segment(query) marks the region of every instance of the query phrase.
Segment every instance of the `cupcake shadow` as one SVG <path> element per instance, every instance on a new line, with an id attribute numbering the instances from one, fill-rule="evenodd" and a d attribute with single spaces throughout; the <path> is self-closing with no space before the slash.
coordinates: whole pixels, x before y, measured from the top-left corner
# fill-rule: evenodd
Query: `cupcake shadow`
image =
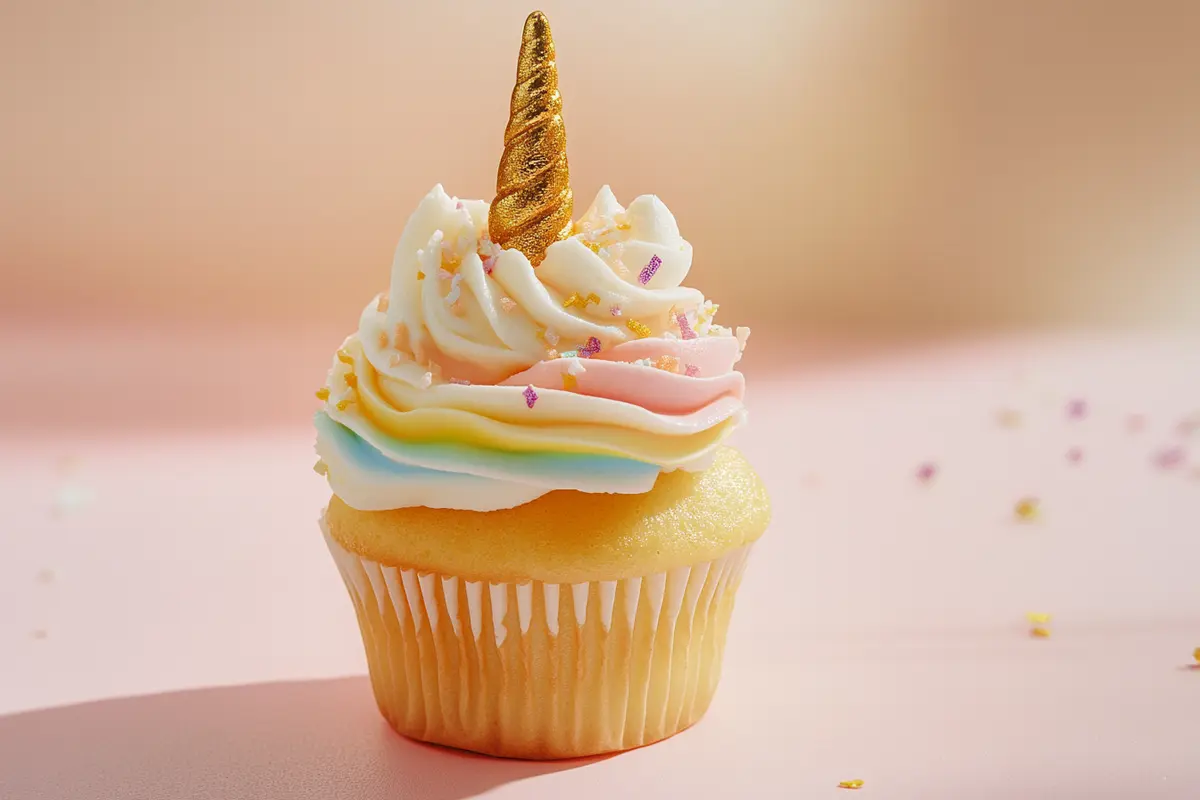
<path id="1" fill-rule="evenodd" d="M 414 742 L 393 733 L 378 715 L 366 677 L 245 685 L 109 700 L 0 717 L 0 797 L 121 800 L 137 798 L 227 800 L 278 798 L 305 800 L 419 798 L 423 800 L 458 800 L 477 796 L 500 785 L 585 766 L 600 759 L 540 762 L 497 759 Z"/>

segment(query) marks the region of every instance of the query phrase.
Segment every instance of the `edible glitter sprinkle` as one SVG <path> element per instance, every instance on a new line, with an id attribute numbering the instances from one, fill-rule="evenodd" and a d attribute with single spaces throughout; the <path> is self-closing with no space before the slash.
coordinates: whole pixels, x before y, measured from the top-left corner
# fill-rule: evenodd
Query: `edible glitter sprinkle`
<path id="1" fill-rule="evenodd" d="M 425 280 L 426 276 L 423 271 L 418 270 L 416 275 L 417 281 L 421 281 Z"/>
<path id="2" fill-rule="evenodd" d="M 842 781 L 838 783 L 838 788 L 843 789 L 858 790 L 864 785 L 864 781 L 860 779 L 854 779 L 852 780 Z"/>
<path id="3" fill-rule="evenodd" d="M 322 387 L 315 392 L 317 399 L 323 401 L 327 401 L 330 395 L 330 390 L 326 387 Z"/>
<path id="4" fill-rule="evenodd" d="M 1066 457 L 1069 463 L 1076 464 L 1081 463 L 1083 456 L 1083 450 L 1078 446 L 1069 448 L 1066 454 Z"/>
<path id="5" fill-rule="evenodd" d="M 1088 405 L 1086 401 L 1082 399 L 1073 399 L 1067 405 L 1066 411 L 1068 418 L 1075 420 L 1079 420 L 1086 417 L 1088 410 Z"/>
<path id="6" fill-rule="evenodd" d="M 620 317 L 622 314 L 622 308 L 618 305 L 612 305 L 610 308 L 610 314 L 615 317 Z"/>
<path id="7" fill-rule="evenodd" d="M 646 285 L 650 281 L 661 265 L 661 259 L 655 254 L 651 259 L 647 266 L 643 268 L 639 274 L 639 281 L 642 285 Z"/>
<path id="8" fill-rule="evenodd" d="M 528 408 L 532 409 L 537 401 L 538 399 L 538 395 L 531 385 L 526 387 L 523 393 Z"/>
<path id="9" fill-rule="evenodd" d="M 510 312 L 516 309 L 518 304 L 513 300 L 506 296 L 502 296 L 499 301 L 502 308 L 505 312 Z"/>
<path id="10" fill-rule="evenodd" d="M 1014 507 L 1014 512 L 1017 518 L 1022 521 L 1033 521 L 1038 517 L 1040 510 L 1040 501 L 1036 498 L 1029 497 L 1019 500 Z"/>
<path id="11" fill-rule="evenodd" d="M 344 380 L 347 385 L 352 388 L 356 388 L 358 383 L 357 376 L 352 372 L 348 372 L 343 376 Z"/>
<path id="12" fill-rule="evenodd" d="M 1045 625 L 1049 623 L 1051 619 L 1051 615 L 1043 612 L 1029 612 L 1026 616 L 1031 625 Z"/>
<path id="13" fill-rule="evenodd" d="M 548 348 L 546 351 L 546 360 L 553 360 L 559 358 L 559 354 L 557 350 L 553 348 Z"/>
<path id="14" fill-rule="evenodd" d="M 653 368 L 653 362 L 648 358 L 642 358 L 644 359 L 639 359 L 632 362 L 634 365 Z"/>
<path id="15" fill-rule="evenodd" d="M 922 482 L 929 482 L 936 476 L 937 470 L 936 464 L 926 462 L 920 465 L 917 470 L 916 475 L 917 479 Z"/>
<path id="16" fill-rule="evenodd" d="M 456 385 L 471 385 L 471 382 L 468 380 L 455 378 L 451 378 L 449 383 Z"/>
<path id="17" fill-rule="evenodd" d="M 427 372 L 422 376 L 421 383 L 422 388 L 428 388 L 432 385 L 433 377 L 432 372 Z"/>
<path id="18" fill-rule="evenodd" d="M 588 358 L 601 350 L 601 342 L 595 337 L 589 337 L 589 338 L 585 346 L 578 351 L 579 357 Z"/>
<path id="19" fill-rule="evenodd" d="M 352 356 L 345 350 L 338 350 L 337 353 L 337 359 L 341 362 L 347 364 L 354 364 L 354 360 Z"/>
<path id="20" fill-rule="evenodd" d="M 315 473 L 319 475 L 324 476 L 328 474 L 328 468 L 326 464 L 322 460 L 318 460 L 314 465 L 313 469 Z"/>
<path id="21" fill-rule="evenodd" d="M 573 391 L 577 389 L 577 377 L 566 372 L 562 374 L 563 389 L 567 391 Z"/>
<path id="22" fill-rule="evenodd" d="M 699 376 L 700 370 L 697 365 L 688 364 L 685 368 L 685 375 L 688 377 L 695 377 Z"/>
<path id="23" fill-rule="evenodd" d="M 1186 458 L 1186 453 L 1182 447 L 1174 446 L 1163 449 L 1154 455 L 1154 462 L 1158 468 L 1165 470 L 1173 470 L 1181 466 L 1184 462 Z"/>
<path id="24" fill-rule="evenodd" d="M 1194 661 L 1200 664 L 1200 647 L 1197 647 L 1193 652 L 1193 657 Z"/>
<path id="25" fill-rule="evenodd" d="M 587 297 L 585 306 L 592 304 L 600 304 L 601 298 L 597 294 L 593 293 L 589 293 Z"/>
<path id="26" fill-rule="evenodd" d="M 376 309 L 379 312 L 384 312 L 388 311 L 390 303 L 389 296 L 381 294 L 378 299 Z"/>
<path id="27" fill-rule="evenodd" d="M 662 355 L 654 362 L 654 366 L 659 369 L 670 372 L 675 372 L 678 367 L 678 360 L 676 357 L 669 355 Z"/>
<path id="28" fill-rule="evenodd" d="M 578 292 L 574 292 L 562 302 L 562 306 L 564 309 L 574 306 L 578 306 L 586 308 L 586 301 L 580 296 Z"/>
<path id="29" fill-rule="evenodd" d="M 345 411 L 348 407 L 351 401 L 349 398 L 344 398 L 338 401 L 334 406 L 340 411 Z"/>
<path id="30" fill-rule="evenodd" d="M 692 329 L 688 321 L 685 313 L 679 312 L 676 317 L 677 322 L 680 329 L 682 339 L 687 340 L 698 338 L 696 334 Z"/>
<path id="31" fill-rule="evenodd" d="M 650 336 L 651 332 L 650 328 L 640 321 L 634 320 L 629 320 L 627 323 L 627 328 L 631 331 L 636 334 L 638 338 L 646 338 Z"/>

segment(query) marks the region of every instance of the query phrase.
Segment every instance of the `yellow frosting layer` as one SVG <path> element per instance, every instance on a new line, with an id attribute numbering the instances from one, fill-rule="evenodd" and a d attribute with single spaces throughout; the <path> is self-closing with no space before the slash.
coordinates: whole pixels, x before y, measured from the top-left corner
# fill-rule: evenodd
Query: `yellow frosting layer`
<path id="1" fill-rule="evenodd" d="M 464 579 L 515 582 L 531 580 L 559 583 L 620 579 L 650 574 L 714 559 L 732 549 L 756 540 L 765 531 L 771 514 L 765 486 L 742 455 L 730 448 L 721 446 L 710 469 L 694 473 L 679 471 L 661 474 L 651 492 L 638 495 L 616 495 L 555 491 L 513 509 L 485 512 L 413 507 L 382 511 L 358 511 L 333 496 L 326 514 L 330 534 L 346 549 L 383 564 L 459 576 Z"/>

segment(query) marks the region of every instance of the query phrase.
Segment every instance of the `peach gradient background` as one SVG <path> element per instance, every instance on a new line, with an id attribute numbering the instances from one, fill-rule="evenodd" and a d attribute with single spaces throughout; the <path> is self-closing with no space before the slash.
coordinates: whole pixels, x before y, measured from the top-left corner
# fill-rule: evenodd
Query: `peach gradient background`
<path id="1" fill-rule="evenodd" d="M 940 330 L 1025 324 L 1195 322 L 1200 318 L 1200 86 L 1200 6 L 1193 2 L 977 2 L 910 0 L 896 2 L 609 0 L 546 3 L 558 46 L 574 188 L 582 205 L 607 181 L 624 200 L 651 191 L 669 203 L 698 254 L 693 280 L 722 302 L 729 318 L 817 329 Z M 530 0 L 468 3 L 182 2 L 15 2 L 0 8 L 0 313 L 34 315 L 51 303 L 57 316 L 236 321 L 259 316 L 284 324 L 346 326 L 369 294 L 382 288 L 393 244 L 416 201 L 437 181 L 459 196 L 491 197 L 522 20 Z"/>

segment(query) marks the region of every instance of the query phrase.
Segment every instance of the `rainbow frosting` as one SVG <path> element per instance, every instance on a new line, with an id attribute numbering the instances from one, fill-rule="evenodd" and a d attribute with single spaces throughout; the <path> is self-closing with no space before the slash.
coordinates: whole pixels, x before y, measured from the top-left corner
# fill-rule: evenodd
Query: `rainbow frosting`
<path id="1" fill-rule="evenodd" d="M 389 291 L 372 300 L 361 316 L 358 331 L 347 339 L 334 358 L 316 418 L 317 451 L 333 491 L 350 507 L 371 511 L 417 506 L 483 511 L 515 507 L 554 490 L 632 494 L 650 491 L 661 471 L 706 469 L 720 444 L 745 417 L 743 376 L 734 369 L 750 331 L 728 329 L 712 322 L 716 307 L 697 290 L 683 286 L 693 255 L 669 210 L 655 196 L 640 196 L 624 209 L 605 186 L 568 236 L 549 245 L 536 268 L 519 248 L 502 248 L 488 238 L 488 202 L 458 200 L 437 186 L 424 198 L 408 222 L 395 252 Z"/>

